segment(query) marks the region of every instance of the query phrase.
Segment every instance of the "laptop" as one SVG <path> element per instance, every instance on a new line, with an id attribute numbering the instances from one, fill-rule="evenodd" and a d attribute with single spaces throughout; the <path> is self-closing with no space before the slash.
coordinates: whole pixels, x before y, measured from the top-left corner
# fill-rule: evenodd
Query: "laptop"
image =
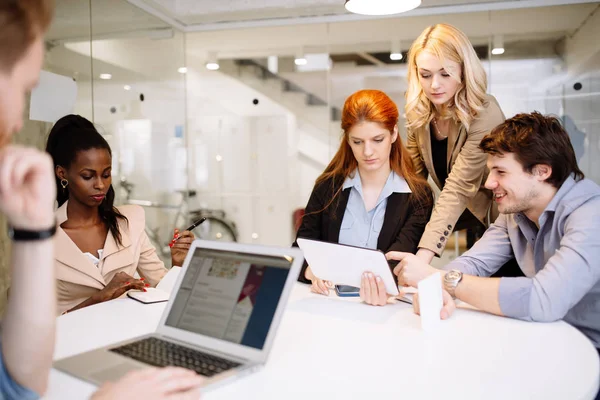
<path id="1" fill-rule="evenodd" d="M 207 378 L 204 386 L 211 389 L 223 383 L 255 371 L 265 364 L 289 296 L 304 260 L 301 249 L 241 244 L 237 243 L 194 240 L 155 333 L 132 339 L 56 361 L 54 367 L 73 376 L 99 385 L 107 381 L 117 380 L 129 371 L 154 366 L 159 367 L 173 365 L 191 369 Z"/>

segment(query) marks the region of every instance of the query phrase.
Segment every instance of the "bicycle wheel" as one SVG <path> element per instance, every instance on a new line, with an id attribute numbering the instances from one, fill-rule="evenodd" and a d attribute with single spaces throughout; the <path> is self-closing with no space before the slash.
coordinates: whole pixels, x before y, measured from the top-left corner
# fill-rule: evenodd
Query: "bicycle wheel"
<path id="1" fill-rule="evenodd" d="M 233 242 L 237 242 L 237 235 L 234 227 L 233 227 L 224 220 L 215 217 L 207 216 L 207 220 L 196 228 L 193 231 L 197 238 L 201 239 Z"/>

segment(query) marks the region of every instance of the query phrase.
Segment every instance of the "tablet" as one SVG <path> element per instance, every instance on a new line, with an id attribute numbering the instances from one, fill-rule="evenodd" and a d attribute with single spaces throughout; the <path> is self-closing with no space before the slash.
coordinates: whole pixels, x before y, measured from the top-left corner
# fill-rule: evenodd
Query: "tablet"
<path id="1" fill-rule="evenodd" d="M 380 276 L 385 286 L 387 293 L 391 295 L 398 295 L 399 293 L 396 282 L 384 254 L 381 251 L 302 238 L 298 238 L 297 243 L 304 253 L 305 258 L 315 276 L 321 279 L 330 281 L 334 284 L 360 287 L 362 275 L 365 271 L 370 271 L 376 276 Z"/>

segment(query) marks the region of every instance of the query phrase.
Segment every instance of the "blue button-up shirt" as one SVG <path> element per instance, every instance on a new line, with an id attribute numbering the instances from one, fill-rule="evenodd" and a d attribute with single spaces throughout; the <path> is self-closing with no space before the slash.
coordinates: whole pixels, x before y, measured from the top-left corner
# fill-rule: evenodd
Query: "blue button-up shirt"
<path id="1" fill-rule="evenodd" d="M 399 176 L 393 171 L 389 174 L 388 178 L 381 192 L 374 208 L 368 211 L 365 206 L 360 175 L 356 169 L 352 174 L 345 179 L 343 186 L 343 190 L 351 188 L 347 204 L 341 226 L 339 238 L 339 243 L 349 245 L 373 249 L 377 249 L 377 243 L 379 235 L 383 225 L 388 198 L 393 192 L 402 193 L 410 193 L 411 191 L 405 179 Z"/>
<path id="2" fill-rule="evenodd" d="M 502 313 L 507 316 L 531 321 L 553 321 L 562 319 L 577 328 L 590 338 L 596 347 L 600 348 L 600 187 L 589 179 L 576 181 L 571 177 L 564 182 L 539 218 L 539 228 L 522 213 L 500 215 L 475 245 L 463 255 L 444 267 L 445 270 L 457 269 L 467 274 L 479 276 L 490 276 L 514 256 L 526 277 L 502 278 L 499 287 L 499 302 Z"/>

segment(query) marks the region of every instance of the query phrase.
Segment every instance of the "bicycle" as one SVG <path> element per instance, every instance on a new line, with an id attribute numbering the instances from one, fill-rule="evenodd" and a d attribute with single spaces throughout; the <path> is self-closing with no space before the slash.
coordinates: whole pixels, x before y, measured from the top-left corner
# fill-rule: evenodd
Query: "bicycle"
<path id="1" fill-rule="evenodd" d="M 197 193 L 195 190 L 186 191 L 182 190 L 177 191 L 180 195 L 181 199 L 178 204 L 167 204 L 150 201 L 130 198 L 135 186 L 124 177 L 120 177 L 120 187 L 126 192 L 125 203 L 150 208 L 157 208 L 163 210 L 177 210 L 172 226 L 184 229 L 192 223 L 204 217 L 207 218 L 205 222 L 193 229 L 194 234 L 198 238 L 208 240 L 230 241 L 237 242 L 238 238 L 238 231 L 235 222 L 228 219 L 225 211 L 212 209 L 203 208 L 194 210 L 188 210 L 187 199 L 196 197 Z M 157 251 L 160 257 L 164 260 L 170 260 L 170 248 L 168 245 L 172 238 L 172 229 L 165 233 L 161 234 L 161 227 L 150 228 L 147 223 L 145 229 L 147 235 Z"/>

